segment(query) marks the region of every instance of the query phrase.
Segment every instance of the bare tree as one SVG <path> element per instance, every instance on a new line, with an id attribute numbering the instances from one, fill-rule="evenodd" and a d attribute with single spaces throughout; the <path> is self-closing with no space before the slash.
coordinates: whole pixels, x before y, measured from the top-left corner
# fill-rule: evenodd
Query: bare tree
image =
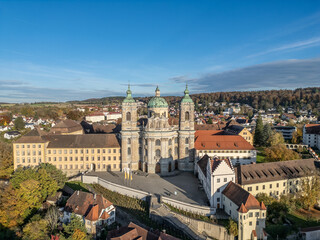
<path id="1" fill-rule="evenodd" d="M 56 229 L 60 215 L 58 209 L 55 207 L 53 206 L 49 208 L 46 214 L 45 219 L 46 219 L 48 223 L 48 227 L 51 233 Z"/>

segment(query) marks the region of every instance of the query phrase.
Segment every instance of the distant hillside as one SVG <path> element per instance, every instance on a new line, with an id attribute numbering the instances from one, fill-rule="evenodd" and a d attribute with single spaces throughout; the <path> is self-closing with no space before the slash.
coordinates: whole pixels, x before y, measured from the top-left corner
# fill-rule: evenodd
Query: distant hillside
<path id="1" fill-rule="evenodd" d="M 275 90 L 259 91 L 225 92 L 204 93 L 196 94 L 192 94 L 191 96 L 197 107 L 197 109 L 200 104 L 202 109 L 206 107 L 216 109 L 208 104 L 214 102 L 219 102 L 248 104 L 249 105 L 256 109 L 262 109 L 266 110 L 272 108 L 277 108 L 278 106 L 287 107 L 291 107 L 297 110 L 312 110 L 316 114 L 318 114 L 320 109 L 320 87 L 314 87 L 312 88 L 300 88 L 293 90 Z M 108 104 L 121 103 L 125 97 L 104 97 L 106 98 L 95 99 L 91 99 L 80 101 L 71 101 L 68 103 L 95 104 Z M 170 105 L 176 105 L 181 99 L 181 97 L 173 96 L 164 97 Z M 136 99 L 146 102 L 151 98 L 149 97 L 137 97 Z"/>

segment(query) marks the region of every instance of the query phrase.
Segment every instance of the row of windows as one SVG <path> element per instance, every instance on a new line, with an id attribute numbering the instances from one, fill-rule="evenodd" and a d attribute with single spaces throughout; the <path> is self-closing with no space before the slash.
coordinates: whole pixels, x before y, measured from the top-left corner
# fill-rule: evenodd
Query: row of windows
<path id="1" fill-rule="evenodd" d="M 71 157 L 64 157 L 64 161 L 74 161 L 72 160 L 79 161 L 77 160 L 83 161 L 85 159 L 87 161 L 89 161 L 90 158 L 87 156 L 87 157 L 83 158 L 85 157 L 73 157 L 75 158 Z M 103 160 L 101 161 L 106 161 L 107 157 L 104 156 L 102 157 L 99 156 L 97 157 L 92 156 L 91 159 L 93 161 L 97 160 L 98 161 Z M 62 161 L 63 158 L 61 157 L 49 157 L 47 158 L 50 163 L 51 159 L 53 161 L 58 161 L 56 160 Z M 108 158 L 108 161 L 113 160 L 111 159 L 116 160 L 117 160 L 117 157 L 115 156 L 111 157 L 110 155 Z M 118 157 L 119 160 L 121 160 L 121 157 Z"/>
<path id="2" fill-rule="evenodd" d="M 32 145 L 32 148 L 36 148 L 36 144 L 30 145 L 31 144 L 23 145 L 25 144 L 19 145 L 20 144 L 15 144 L 16 148 L 21 148 L 19 147 L 24 148 L 31 148 Z M 39 143 L 38 148 L 41 148 L 41 146 Z"/>
<path id="3" fill-rule="evenodd" d="M 69 153 L 72 154 L 74 153 L 76 154 L 80 153 L 83 154 L 84 152 L 88 154 L 90 151 L 92 154 L 97 153 L 105 153 L 107 152 L 106 149 L 91 149 L 91 151 L 88 150 L 90 149 L 86 149 L 85 152 L 83 149 L 77 150 L 79 149 L 72 150 L 74 149 L 69 149 Z M 47 150 L 48 154 L 54 153 L 53 154 L 59 153 L 57 154 L 62 154 L 62 150 L 61 149 L 59 150 Z M 117 153 L 117 149 L 108 149 L 108 153 Z M 67 154 L 68 153 L 68 149 L 64 149 L 63 152 L 65 154 Z M 119 148 L 118 152 L 120 153 L 121 151 Z"/>
<path id="4" fill-rule="evenodd" d="M 18 150 L 16 150 L 16 155 L 19 156 L 20 156 L 20 153 L 21 153 L 22 156 L 26 156 L 24 155 L 30 156 L 31 154 L 30 150 L 27 150 L 27 152 L 23 151 L 25 150 L 21 151 L 21 152 Z M 41 155 L 41 151 L 40 150 L 38 151 L 32 151 L 32 155 L 34 156 L 37 155 L 38 152 L 38 155 Z"/>
<path id="5" fill-rule="evenodd" d="M 217 183 L 220 183 L 222 179 L 222 178 L 217 178 Z M 224 183 L 225 182 L 227 182 L 227 178 L 223 178 Z M 233 176 L 232 179 L 231 181 L 233 181 Z"/>
<path id="6" fill-rule="evenodd" d="M 85 166 L 85 169 L 90 169 L 90 165 L 88 164 L 85 165 L 87 166 L 81 165 L 73 165 L 69 164 L 71 165 L 64 164 L 66 165 L 62 165 L 56 166 L 60 169 L 84 169 Z M 114 165 L 110 164 L 97 164 L 96 167 L 98 169 L 104 169 L 111 170 L 112 168 L 115 169 L 117 168 L 117 165 L 121 170 L 121 164 L 112 164 Z"/>
<path id="7" fill-rule="evenodd" d="M 269 184 L 269 189 L 272 189 L 273 188 L 273 184 Z M 247 189 L 249 192 L 252 191 L 252 187 L 248 187 Z M 277 189 L 280 185 L 279 183 L 276 183 L 275 186 Z M 295 184 L 297 185 L 299 184 L 299 180 L 295 180 Z M 266 185 L 262 185 L 262 189 L 264 190 L 266 189 Z M 291 187 L 294 181 L 290 181 L 289 184 Z M 260 190 L 259 189 L 259 186 L 256 186 L 256 191 Z M 285 186 L 286 186 L 286 182 L 282 182 L 284 183 L 281 185 Z"/>
<path id="8" fill-rule="evenodd" d="M 249 149 L 248 151 L 246 150 L 245 150 L 200 150 L 200 153 L 250 153 Z"/>
<path id="9" fill-rule="evenodd" d="M 28 159 L 24 158 L 21 158 L 21 161 L 23 163 L 31 163 L 32 160 L 33 163 L 41 163 L 41 157 L 37 158 L 35 157 L 33 157 L 31 161 L 31 159 L 32 158 L 26 158 Z M 18 156 L 17 159 L 17 163 L 20 163 L 20 159 Z M 38 158 L 38 162 L 37 161 Z"/>

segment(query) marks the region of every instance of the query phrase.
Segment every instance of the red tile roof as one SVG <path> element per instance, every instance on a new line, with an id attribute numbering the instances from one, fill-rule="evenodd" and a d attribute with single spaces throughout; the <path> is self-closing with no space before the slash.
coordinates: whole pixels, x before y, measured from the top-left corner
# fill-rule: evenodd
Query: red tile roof
<path id="1" fill-rule="evenodd" d="M 222 193 L 224 195 L 228 198 L 239 207 L 239 212 L 242 204 L 244 205 L 244 206 L 247 210 L 252 209 L 260 209 L 260 204 L 258 200 L 251 194 L 244 189 L 239 185 L 232 182 L 229 182 L 229 183 Z"/>
<path id="2" fill-rule="evenodd" d="M 216 135 L 215 136 L 216 132 L 208 131 L 196 131 L 195 136 L 195 146 L 196 150 L 255 150 L 255 148 L 241 136 L 237 135 Z"/>
<path id="3" fill-rule="evenodd" d="M 87 219 L 93 221 L 95 221 L 99 219 L 99 215 L 101 214 L 102 210 L 107 208 L 112 205 L 113 205 L 110 201 L 106 199 L 101 195 L 93 195 L 95 194 L 79 191 L 77 191 L 73 193 L 73 194 L 68 200 L 65 207 L 65 211 L 72 212 L 79 215 L 83 216 Z"/>
<path id="4" fill-rule="evenodd" d="M 242 203 L 238 211 L 238 212 L 243 213 L 247 213 L 248 211 L 244 205 L 243 203 Z"/>
<path id="5" fill-rule="evenodd" d="M 320 134 L 320 124 L 307 124 L 305 125 L 306 133 L 309 134 Z"/>

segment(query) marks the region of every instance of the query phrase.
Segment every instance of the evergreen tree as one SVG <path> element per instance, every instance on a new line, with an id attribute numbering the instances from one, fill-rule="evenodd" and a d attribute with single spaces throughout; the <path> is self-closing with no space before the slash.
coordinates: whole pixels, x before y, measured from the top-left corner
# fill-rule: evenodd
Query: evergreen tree
<path id="1" fill-rule="evenodd" d="M 263 144 L 264 146 L 268 146 L 268 141 L 272 134 L 273 133 L 270 125 L 269 124 L 265 124 L 263 128 Z"/>
<path id="2" fill-rule="evenodd" d="M 259 115 L 258 119 L 257 119 L 255 131 L 254 137 L 254 141 L 255 145 L 262 146 L 263 144 L 264 137 L 263 136 L 263 128 L 264 128 L 261 116 Z"/>

